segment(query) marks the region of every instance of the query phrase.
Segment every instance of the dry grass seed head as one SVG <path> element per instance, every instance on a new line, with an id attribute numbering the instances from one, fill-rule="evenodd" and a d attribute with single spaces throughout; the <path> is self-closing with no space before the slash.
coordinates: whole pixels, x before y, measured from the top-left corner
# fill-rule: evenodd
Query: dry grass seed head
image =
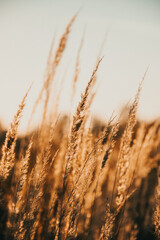
<path id="1" fill-rule="evenodd" d="M 73 121 L 71 129 L 70 138 L 69 136 L 68 152 L 66 158 L 66 166 L 64 180 L 64 185 L 72 166 L 73 163 L 74 165 L 75 156 L 77 151 L 80 133 L 80 129 L 83 122 L 85 118 L 85 115 L 86 111 L 85 107 L 87 103 L 90 92 L 90 89 L 92 89 L 94 83 L 95 77 L 95 75 L 98 69 L 100 63 L 102 59 L 97 63 L 97 64 L 93 72 L 90 80 L 85 90 L 85 93 L 81 95 L 81 99 L 80 103 L 79 103 L 75 114 L 73 118 Z"/>
<path id="2" fill-rule="evenodd" d="M 129 169 L 130 159 L 130 145 L 132 140 L 133 128 L 135 127 L 136 121 L 136 114 L 139 100 L 143 79 L 139 86 L 138 90 L 133 103 L 130 108 L 129 114 L 128 117 L 127 124 L 122 137 L 121 140 L 120 150 L 117 165 L 117 169 L 115 181 L 116 189 L 116 197 L 115 202 L 118 208 L 124 203 L 125 199 L 126 191 L 128 188 L 128 183 L 131 177 L 128 170 Z M 113 190 L 113 195 L 114 193 L 114 188 Z"/>
<path id="3" fill-rule="evenodd" d="M 47 74 L 46 72 L 46 78 L 45 78 L 43 86 L 37 99 L 33 107 L 31 118 L 31 120 L 33 116 L 39 103 L 41 100 L 44 93 L 45 93 L 45 98 L 43 111 L 42 122 L 42 130 L 45 123 L 47 111 L 50 94 L 51 89 L 51 85 L 56 72 L 56 68 L 57 68 L 62 58 L 64 50 L 65 50 L 67 42 L 68 36 L 70 32 L 71 27 L 77 16 L 77 13 L 70 21 L 66 28 L 66 29 L 59 42 L 59 44 L 54 57 L 52 61 L 51 59 L 51 51 L 48 59 L 49 63 L 49 68 L 46 68 L 49 70 Z M 52 52 L 52 47 L 51 45 L 51 50 Z"/>
<path id="4" fill-rule="evenodd" d="M 13 121 L 10 126 L 10 127 L 7 132 L 6 136 L 5 141 L 2 147 L 2 157 L 0 163 L 0 177 L 1 181 L 2 181 L 6 180 L 10 173 L 15 163 L 15 148 L 16 144 L 17 134 L 18 129 L 22 115 L 22 112 L 25 106 L 25 102 L 29 91 L 31 89 L 29 89 L 23 98 L 21 103 L 15 116 L 14 117 Z"/>

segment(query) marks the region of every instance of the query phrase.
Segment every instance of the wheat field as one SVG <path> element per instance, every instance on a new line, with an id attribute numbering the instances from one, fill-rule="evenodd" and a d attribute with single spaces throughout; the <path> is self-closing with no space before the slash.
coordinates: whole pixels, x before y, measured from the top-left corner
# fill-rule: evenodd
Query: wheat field
<path id="1" fill-rule="evenodd" d="M 26 240 L 35 239 L 41 240 L 88 239 L 106 239 L 129 240 L 160 239 L 160 163 L 160 123 L 159 119 L 152 122 L 138 121 L 136 116 L 142 87 L 146 72 L 141 81 L 134 99 L 127 109 L 129 115 L 124 118 L 120 115 L 112 115 L 107 122 L 103 122 L 99 119 L 91 119 L 90 114 L 90 108 L 95 95 L 94 87 L 97 79 L 97 74 L 102 58 L 98 58 L 89 81 L 73 116 L 69 115 L 59 116 L 58 108 L 60 92 L 57 96 L 52 113 L 49 112 L 49 104 L 54 77 L 63 55 L 75 16 L 71 19 L 59 41 L 56 52 L 52 54 L 52 46 L 49 54 L 43 86 L 35 103 L 29 123 L 31 123 L 39 103 L 43 101 L 43 109 L 40 127 L 22 137 L 18 137 L 18 129 L 30 89 L 26 93 L 20 104 L 7 132 L 1 127 L 0 134 L 0 239 Z M 80 44 L 76 60 L 71 99 L 74 99 L 79 74 L 80 56 L 82 44 Z"/>

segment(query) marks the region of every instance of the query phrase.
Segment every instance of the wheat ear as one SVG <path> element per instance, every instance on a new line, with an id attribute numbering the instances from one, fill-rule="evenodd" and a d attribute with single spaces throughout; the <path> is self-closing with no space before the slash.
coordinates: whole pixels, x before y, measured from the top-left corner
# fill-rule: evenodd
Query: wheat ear
<path id="1" fill-rule="evenodd" d="M 50 87 L 54 78 L 56 71 L 57 68 L 62 58 L 64 50 L 65 50 L 67 42 L 71 27 L 76 18 L 77 14 L 70 20 L 70 21 L 66 28 L 66 29 L 59 42 L 58 47 L 56 51 L 55 55 L 52 61 L 51 60 L 51 52 L 49 55 L 49 64 L 48 73 L 46 73 L 46 77 L 43 85 L 39 95 L 33 107 L 32 113 L 31 116 L 32 117 L 38 105 L 42 98 L 44 93 L 45 93 L 44 107 L 43 112 L 42 120 L 42 124 L 43 126 L 46 118 L 47 111 L 50 92 Z M 51 49 L 52 51 L 52 46 Z M 48 64 L 47 65 L 48 67 Z"/>
<path id="2" fill-rule="evenodd" d="M 2 157 L 0 163 L 0 177 L 1 181 L 2 181 L 6 180 L 10 173 L 15 163 L 15 149 L 16 145 L 17 133 L 20 122 L 22 116 L 22 112 L 25 106 L 25 102 L 29 91 L 31 89 L 29 89 L 23 98 L 20 104 L 17 112 L 15 116 L 14 117 L 13 121 L 10 126 L 7 132 L 6 136 L 5 141 L 2 147 Z"/>

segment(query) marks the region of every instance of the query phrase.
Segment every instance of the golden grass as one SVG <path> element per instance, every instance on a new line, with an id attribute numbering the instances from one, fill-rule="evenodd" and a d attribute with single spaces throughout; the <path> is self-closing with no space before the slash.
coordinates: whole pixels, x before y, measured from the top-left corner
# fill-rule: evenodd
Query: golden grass
<path id="1" fill-rule="evenodd" d="M 31 239 L 47 240 L 54 239 L 58 240 L 73 239 L 119 239 L 160 239 L 160 185 L 159 154 L 160 124 L 158 119 L 152 123 L 138 122 L 136 115 L 144 76 L 129 110 L 128 118 L 121 123 L 120 119 L 112 116 L 106 124 L 95 120 L 91 121 L 90 114 L 90 107 L 95 94 L 93 90 L 97 77 L 97 72 L 102 59 L 98 59 L 90 79 L 73 116 L 58 118 L 58 105 L 60 93 L 55 104 L 55 115 L 48 115 L 48 105 L 51 93 L 52 82 L 57 68 L 61 60 L 66 46 L 69 33 L 75 18 L 73 16 L 59 42 L 55 55 L 52 60 L 53 43 L 49 54 L 43 87 L 33 108 L 31 119 L 44 93 L 45 95 L 41 126 L 38 130 L 28 135 L 23 139 L 17 139 L 17 133 L 28 92 L 24 97 L 6 135 L 4 143 L 1 147 L 0 159 L 0 239 L 26 240 Z M 83 43 L 83 38 L 77 54 L 71 99 L 73 102 L 79 73 L 80 59 L 80 54 Z M 19 150 L 16 146 L 17 141 L 21 142 Z M 50 119 L 48 125 L 48 116 L 54 116 L 54 120 Z M 70 130 L 67 129 L 70 124 Z"/>

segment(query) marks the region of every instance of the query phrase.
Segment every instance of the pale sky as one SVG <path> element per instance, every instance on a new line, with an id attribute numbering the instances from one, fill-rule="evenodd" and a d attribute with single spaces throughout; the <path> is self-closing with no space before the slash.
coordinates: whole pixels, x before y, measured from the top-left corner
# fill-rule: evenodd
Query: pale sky
<path id="1" fill-rule="evenodd" d="M 49 49 L 53 38 L 55 36 L 55 50 L 59 39 L 72 16 L 80 9 L 80 12 L 72 28 L 63 59 L 56 76 L 56 81 L 60 81 L 65 73 L 65 81 L 59 108 L 62 113 L 70 110 L 70 98 L 76 55 L 82 36 L 85 30 L 85 39 L 81 54 L 81 58 L 80 73 L 76 96 L 76 103 L 80 99 L 80 94 L 88 82 L 97 58 L 102 43 L 108 31 L 105 47 L 102 53 L 104 57 L 98 72 L 98 88 L 96 97 L 92 107 L 93 114 L 108 119 L 114 109 L 117 113 L 123 105 L 133 98 L 144 73 L 149 64 L 150 67 L 143 86 L 138 113 L 138 116 L 143 119 L 150 120 L 160 116 L 160 10 L 160 0 L 67 0 L 0 0 L 0 117 L 6 127 L 11 122 L 21 100 L 32 82 L 33 86 L 29 95 L 20 130 L 23 131 L 27 124 L 32 107 L 41 88 Z"/>

